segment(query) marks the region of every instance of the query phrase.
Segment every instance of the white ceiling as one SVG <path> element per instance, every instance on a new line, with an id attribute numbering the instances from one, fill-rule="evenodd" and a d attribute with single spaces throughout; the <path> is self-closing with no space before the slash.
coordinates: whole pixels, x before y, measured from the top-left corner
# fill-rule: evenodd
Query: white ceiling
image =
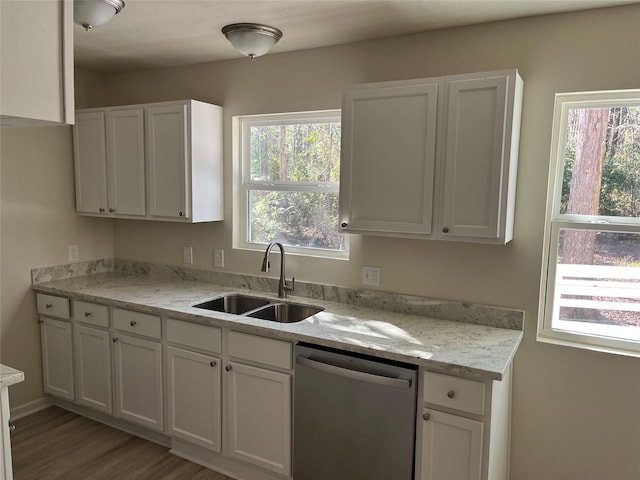
<path id="1" fill-rule="evenodd" d="M 241 57 L 221 34 L 222 27 L 230 23 L 255 22 L 273 26 L 283 31 L 283 37 L 270 53 L 276 53 L 327 46 L 456 26 L 467 25 L 521 17 L 637 3 L 637 0 L 125 0 L 126 6 L 111 22 L 87 32 L 78 25 L 74 25 L 75 59 L 76 65 L 95 71 L 113 72 L 201 63 Z"/>

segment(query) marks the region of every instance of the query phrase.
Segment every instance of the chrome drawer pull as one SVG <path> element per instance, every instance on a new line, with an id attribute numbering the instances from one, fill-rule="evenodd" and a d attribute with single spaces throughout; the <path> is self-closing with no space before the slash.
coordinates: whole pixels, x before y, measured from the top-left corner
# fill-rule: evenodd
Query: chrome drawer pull
<path id="1" fill-rule="evenodd" d="M 453 390 L 451 390 L 447 392 L 447 397 L 450 399 L 454 399 L 455 397 L 455 391 Z"/>

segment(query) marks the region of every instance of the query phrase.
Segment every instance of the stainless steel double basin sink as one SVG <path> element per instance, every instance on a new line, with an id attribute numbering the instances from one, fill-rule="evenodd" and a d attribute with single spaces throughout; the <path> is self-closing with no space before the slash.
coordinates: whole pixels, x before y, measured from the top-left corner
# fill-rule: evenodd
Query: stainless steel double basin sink
<path id="1" fill-rule="evenodd" d="M 304 304 L 275 301 L 263 298 L 240 294 L 227 294 L 199 304 L 194 305 L 194 307 L 208 310 L 221 312 L 283 323 L 293 323 L 301 321 L 324 310 L 323 308 Z"/>

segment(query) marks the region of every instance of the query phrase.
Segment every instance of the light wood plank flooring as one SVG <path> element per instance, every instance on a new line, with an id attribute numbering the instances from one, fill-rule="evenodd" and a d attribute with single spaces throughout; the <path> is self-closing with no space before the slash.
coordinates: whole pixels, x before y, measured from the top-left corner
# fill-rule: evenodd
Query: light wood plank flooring
<path id="1" fill-rule="evenodd" d="M 151 480 L 233 480 L 225 476 L 170 454 L 166 448 L 80 416 L 57 407 L 51 407 L 16 421 L 16 430 L 11 437 L 14 474 L 15 480 Z"/>

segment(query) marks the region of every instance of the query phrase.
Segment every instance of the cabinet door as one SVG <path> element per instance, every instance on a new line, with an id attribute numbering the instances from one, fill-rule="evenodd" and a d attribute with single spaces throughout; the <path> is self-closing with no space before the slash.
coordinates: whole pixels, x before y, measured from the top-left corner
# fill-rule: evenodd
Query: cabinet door
<path id="1" fill-rule="evenodd" d="M 188 200 L 190 193 L 188 170 L 189 166 L 187 104 L 179 105 L 149 107 L 147 121 L 148 186 L 149 190 L 149 212 L 151 216 L 173 218 L 190 217 L 189 204 Z"/>
<path id="2" fill-rule="evenodd" d="M 105 116 L 103 112 L 77 113 L 73 133 L 76 192 L 76 209 L 78 213 L 98 214 L 107 212 L 107 180 L 105 142 Z"/>
<path id="3" fill-rule="evenodd" d="M 421 471 L 420 480 L 481 480 L 483 423 L 478 421 L 429 409 L 423 409 L 423 416 Z"/>
<path id="4" fill-rule="evenodd" d="M 78 388 L 78 403 L 85 405 L 110 414 L 112 410 L 111 369 L 110 338 L 108 331 L 76 325 L 74 331 L 76 377 Z"/>
<path id="5" fill-rule="evenodd" d="M 441 84 L 437 79 L 433 83 L 409 85 L 392 82 L 375 88 L 367 87 L 359 88 L 355 87 L 344 94 L 342 127 L 343 137 L 341 160 L 340 209 L 341 224 L 344 231 L 357 233 L 404 234 L 411 236 L 425 236 L 431 233 L 434 192 L 434 172 L 436 149 L 436 122 L 438 111 L 438 97 Z"/>
<path id="6" fill-rule="evenodd" d="M 145 205 L 145 188 L 144 115 L 143 108 L 136 109 L 111 111 L 107 113 L 107 160 L 109 187 L 109 212 L 119 215 L 129 215 L 144 216 L 146 212 Z"/>
<path id="7" fill-rule="evenodd" d="M 508 98 L 508 93 L 513 91 L 508 84 L 515 82 L 515 75 L 502 75 L 486 78 L 451 77 L 447 79 L 446 122 L 446 133 L 444 163 L 445 173 L 440 238 L 473 237 L 480 239 L 498 239 L 504 222 L 509 174 L 510 143 L 505 141 L 510 139 L 513 97 Z"/>
<path id="8" fill-rule="evenodd" d="M 220 453 L 221 442 L 221 392 L 220 359 L 196 353 L 173 347 L 167 347 L 167 378 L 168 384 L 169 434 L 210 449 Z"/>
<path id="9" fill-rule="evenodd" d="M 71 323 L 42 317 L 41 321 L 41 339 L 42 345 L 44 392 L 69 400 L 74 400 L 74 378 L 73 359 L 72 330 Z"/>
<path id="10" fill-rule="evenodd" d="M 229 455 L 236 458 L 288 477 L 291 472 L 291 375 L 231 362 L 227 366 L 227 410 L 229 434 Z"/>
<path id="11" fill-rule="evenodd" d="M 113 338 L 115 362 L 115 416 L 135 422 L 147 427 L 159 430 L 163 430 L 162 373 L 161 343 L 120 335 Z"/>

